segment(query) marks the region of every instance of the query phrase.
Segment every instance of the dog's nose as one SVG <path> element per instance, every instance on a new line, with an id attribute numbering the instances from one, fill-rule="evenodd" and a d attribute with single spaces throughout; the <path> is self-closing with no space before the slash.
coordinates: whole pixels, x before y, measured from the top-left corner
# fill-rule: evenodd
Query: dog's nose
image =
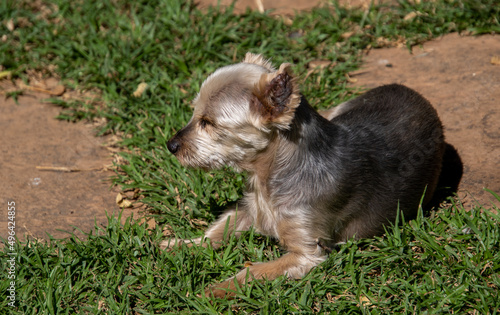
<path id="1" fill-rule="evenodd" d="M 172 139 L 168 141 L 167 146 L 168 150 L 173 154 L 174 154 L 178 151 L 180 147 L 180 143 L 179 142 L 176 138 L 172 138 Z"/>

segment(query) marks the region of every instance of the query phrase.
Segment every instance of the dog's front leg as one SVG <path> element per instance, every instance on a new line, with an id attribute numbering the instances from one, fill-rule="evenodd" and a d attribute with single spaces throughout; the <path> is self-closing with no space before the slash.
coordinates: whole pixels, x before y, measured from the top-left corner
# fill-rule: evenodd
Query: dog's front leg
<path id="1" fill-rule="evenodd" d="M 296 279 L 302 278 L 306 274 L 314 267 L 326 259 L 326 255 L 323 249 L 318 245 L 318 241 L 309 233 L 302 228 L 289 222 L 285 222 L 279 225 L 280 237 L 280 241 L 281 245 L 287 248 L 289 252 L 276 260 L 264 263 L 247 263 L 244 269 L 240 271 L 237 275 L 223 282 L 205 290 L 205 295 L 221 298 L 234 296 L 234 292 L 236 289 L 236 284 L 243 285 L 249 281 L 262 279 L 271 280 L 283 275 Z"/>
<path id="2" fill-rule="evenodd" d="M 253 221 L 244 207 L 239 205 L 228 209 L 216 222 L 215 222 L 209 227 L 204 236 L 194 239 L 176 239 L 174 238 L 165 240 L 160 243 L 160 247 L 163 249 L 169 249 L 184 243 L 191 247 L 193 244 L 206 246 L 205 239 L 208 239 L 213 247 L 216 248 L 220 247 L 222 242 L 226 241 L 233 234 L 237 237 L 241 236 L 241 232 L 249 229 L 252 225 Z M 225 230 L 227 225 L 227 231 Z"/>

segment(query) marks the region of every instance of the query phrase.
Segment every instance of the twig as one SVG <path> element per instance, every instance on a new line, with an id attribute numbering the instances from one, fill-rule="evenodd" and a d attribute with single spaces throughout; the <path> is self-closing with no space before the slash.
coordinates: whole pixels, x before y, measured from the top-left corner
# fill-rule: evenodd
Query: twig
<path id="1" fill-rule="evenodd" d="M 104 166 L 103 167 L 87 169 L 81 169 L 64 167 L 44 166 L 36 166 L 36 169 L 43 171 L 63 172 L 74 172 L 89 171 L 93 171 L 104 170 L 108 168 Z"/>
<path id="2" fill-rule="evenodd" d="M 373 71 L 373 69 L 371 68 L 365 68 L 367 69 L 362 69 L 350 72 L 349 71 L 349 76 L 351 77 L 367 73 Z"/>
<path id="3" fill-rule="evenodd" d="M 255 3 L 259 12 L 262 13 L 266 12 L 265 11 L 264 5 L 262 0 L 255 0 Z"/>
<path id="4" fill-rule="evenodd" d="M 65 87 L 62 85 L 58 85 L 50 90 L 45 89 L 27 85 L 25 84 L 21 84 L 18 86 L 22 89 L 25 89 L 37 92 L 39 92 L 51 95 L 57 96 L 61 96 L 65 91 Z"/>

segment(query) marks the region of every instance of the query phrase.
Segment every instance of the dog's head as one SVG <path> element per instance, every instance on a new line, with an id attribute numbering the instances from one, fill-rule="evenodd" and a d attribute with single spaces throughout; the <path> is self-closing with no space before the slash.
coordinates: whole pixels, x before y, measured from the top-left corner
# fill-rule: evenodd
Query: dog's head
<path id="1" fill-rule="evenodd" d="M 180 161 L 183 165 L 208 169 L 213 169 L 228 165 L 238 169 L 245 168 L 260 152 L 264 151 L 277 131 L 289 129 L 296 109 L 300 102 L 300 96 L 296 82 L 290 68 L 290 64 L 282 64 L 277 70 L 260 55 L 247 53 L 243 62 L 218 69 L 203 82 L 199 93 L 193 101 L 194 109 L 193 115 L 189 123 L 176 134 L 168 143 L 168 148 Z"/>

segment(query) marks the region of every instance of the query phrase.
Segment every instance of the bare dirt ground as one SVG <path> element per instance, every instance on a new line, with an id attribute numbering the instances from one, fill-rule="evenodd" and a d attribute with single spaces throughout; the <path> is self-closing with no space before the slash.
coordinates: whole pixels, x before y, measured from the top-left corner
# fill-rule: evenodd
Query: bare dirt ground
<path id="1" fill-rule="evenodd" d="M 95 223 L 102 226 L 107 223 L 106 212 L 117 215 L 119 208 L 115 202 L 118 190 L 112 190 L 109 178 L 114 173 L 106 169 L 112 165 L 111 152 L 101 144 L 108 139 L 95 137 L 92 126 L 84 123 L 70 123 L 54 119 L 62 109 L 41 101 L 50 95 L 27 91 L 18 100 L 18 104 L 11 98 L 0 97 L 0 127 L 2 131 L 2 139 L 0 161 L 0 184 L 2 212 L 0 219 L 0 237 L 7 238 L 7 202 L 15 201 L 15 210 L 16 236 L 23 240 L 27 238 L 48 239 L 46 232 L 57 238 L 68 237 L 68 233 L 63 231 L 74 231 L 74 225 L 86 232 L 92 231 Z M 2 87 L 8 90 L 13 87 L 3 82 Z M 76 235 L 82 236 L 81 231 L 76 231 Z"/>
<path id="2" fill-rule="evenodd" d="M 100 225 L 107 224 L 106 213 L 117 214 L 119 209 L 115 202 L 118 191 L 110 189 L 109 177 L 114 174 L 106 168 L 112 164 L 112 154 L 102 145 L 107 139 L 94 137 L 93 127 L 82 123 L 71 123 L 55 120 L 60 108 L 40 101 L 48 95 L 28 91 L 17 103 L 0 95 L 0 129 L 3 133 L 0 157 L 1 226 L 7 227 L 7 201 L 16 201 L 16 235 L 24 240 L 26 236 L 48 240 L 47 233 L 59 238 L 69 235 L 58 230 L 72 231 L 74 225 L 86 232 L 92 231 L 95 221 Z M 461 37 L 455 33 L 414 48 L 413 53 L 404 48 L 393 48 L 368 51 L 363 69 L 350 75 L 354 86 L 373 87 L 387 83 L 401 83 L 417 90 L 432 102 L 437 109 L 445 127 L 447 140 L 459 151 L 464 167 L 464 172 L 458 194 L 468 206 L 478 202 L 487 206 L 494 202 L 494 198 L 483 190 L 484 186 L 500 194 L 500 173 L 498 169 L 500 158 L 500 66 L 491 62 L 493 57 L 500 56 L 500 36 Z M 247 6 L 257 10 L 276 9 L 275 14 L 292 14 L 297 10 L 305 10 L 320 4 L 318 0 L 279 1 L 241 0 L 236 3 L 236 12 L 243 12 Z M 346 0 L 345 5 L 364 6 L 370 1 L 364 0 Z M 52 167 L 65 167 L 73 172 L 40 169 L 39 166 Z M 218 2 L 213 0 L 201 0 L 199 6 L 203 7 Z M 1 227 L 0 237 L 6 238 L 8 229 Z M 129 216 L 132 210 L 126 209 L 123 216 Z M 229 1 L 222 0 L 222 5 Z"/>

